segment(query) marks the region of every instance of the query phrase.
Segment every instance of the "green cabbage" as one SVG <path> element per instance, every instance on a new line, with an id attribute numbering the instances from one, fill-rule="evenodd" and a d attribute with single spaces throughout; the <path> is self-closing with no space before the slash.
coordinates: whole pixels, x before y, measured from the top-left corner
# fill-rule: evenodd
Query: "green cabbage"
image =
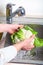
<path id="1" fill-rule="evenodd" d="M 38 32 L 34 30 L 30 27 L 27 25 L 26 24 L 23 28 L 18 30 L 18 32 L 16 32 L 11 35 L 11 39 L 13 43 L 17 43 L 23 40 L 28 38 L 33 34 L 37 35 L 38 33 Z M 37 47 L 43 46 L 43 39 L 41 39 L 36 36 L 35 35 L 35 39 L 31 42 L 34 43 L 34 46 Z"/>

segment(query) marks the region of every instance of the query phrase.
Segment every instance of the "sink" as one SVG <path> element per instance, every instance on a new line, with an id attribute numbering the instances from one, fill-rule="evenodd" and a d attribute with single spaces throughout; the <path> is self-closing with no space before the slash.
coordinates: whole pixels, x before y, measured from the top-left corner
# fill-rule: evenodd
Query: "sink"
<path id="1" fill-rule="evenodd" d="M 43 64 L 43 47 L 38 47 L 40 48 L 34 48 L 34 51 L 35 55 L 33 56 L 34 55 L 30 55 L 30 51 L 23 50 L 19 51 L 16 57 L 9 62 L 14 63 L 26 63 L 27 64 L 32 63 L 30 65 L 33 63 L 34 64 Z M 26 24 L 28 25 L 38 32 L 37 36 L 43 39 L 43 25 L 31 24 Z M 12 36 L 8 33 L 7 32 L 5 44 L 4 46 L 6 46 L 4 47 L 12 45 L 11 37 L 9 36 Z M 19 60 L 18 61 L 18 59 L 19 59 Z"/>
<path id="2" fill-rule="evenodd" d="M 41 65 L 42 64 L 43 65 L 43 47 L 39 47 L 41 48 L 34 48 L 34 51 L 35 55 L 34 56 L 30 54 L 30 51 L 22 50 L 20 50 L 15 58 L 10 61 L 10 63 L 25 64 L 32 65 L 36 65 L 40 64 Z M 19 19 L 17 18 L 16 17 L 12 23 L 13 24 L 17 23 L 26 25 L 27 24 L 28 25 L 38 32 L 37 36 L 43 39 L 43 19 L 42 19 L 36 18 L 38 19 L 34 18 L 36 19 L 32 18 L 33 19 L 29 18 L 31 19 L 25 18 L 27 19 L 23 18 L 21 19 L 20 17 Z M 5 47 L 12 45 L 11 37 L 9 36 L 12 36 L 8 33 L 7 33 L 5 39 L 6 39 L 5 42 L 4 48 Z M 16 22 L 15 23 L 15 21 L 16 21 Z M 20 21 L 21 21 L 21 22 L 20 23 Z M 32 50 L 31 49 L 31 51 L 32 51 Z"/>
<path id="3" fill-rule="evenodd" d="M 8 63 L 4 65 L 39 65 L 37 64 L 25 64 L 13 63 Z"/>

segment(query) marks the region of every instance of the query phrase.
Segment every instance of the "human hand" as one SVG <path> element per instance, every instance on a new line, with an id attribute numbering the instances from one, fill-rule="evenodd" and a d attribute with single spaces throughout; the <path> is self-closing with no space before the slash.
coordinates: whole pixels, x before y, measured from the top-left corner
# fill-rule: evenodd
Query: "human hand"
<path id="1" fill-rule="evenodd" d="M 9 32 L 11 34 L 18 30 L 18 29 L 23 27 L 23 25 L 13 24 L 0 24 L 0 32 Z"/>
<path id="2" fill-rule="evenodd" d="M 10 28 L 6 31 L 12 34 L 13 33 L 18 31 L 18 29 L 23 28 L 23 25 L 14 24 L 10 24 L 9 27 Z"/>
<path id="3" fill-rule="evenodd" d="M 34 48 L 34 44 L 30 42 L 32 42 L 34 40 L 35 36 L 36 35 L 32 35 L 31 37 L 23 41 L 22 43 L 24 43 L 22 49 L 27 50 L 32 50 L 30 49 Z"/>
<path id="4" fill-rule="evenodd" d="M 26 50 L 30 50 L 35 47 L 34 46 L 32 43 L 31 43 L 35 37 L 35 35 L 32 35 L 31 37 L 27 39 L 16 44 L 14 44 L 14 47 L 16 47 L 17 51 L 22 50 L 20 49 Z"/>

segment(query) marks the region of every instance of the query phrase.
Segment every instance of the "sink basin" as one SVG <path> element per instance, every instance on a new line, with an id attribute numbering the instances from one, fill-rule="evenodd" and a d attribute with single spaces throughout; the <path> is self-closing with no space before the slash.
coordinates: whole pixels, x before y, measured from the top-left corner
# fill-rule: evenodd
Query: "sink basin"
<path id="1" fill-rule="evenodd" d="M 34 48 L 34 52 L 32 52 L 36 54 L 34 56 L 30 54 L 30 51 L 23 50 L 19 51 L 16 57 L 12 60 L 9 62 L 16 63 L 25 63 L 29 64 L 27 63 L 39 64 L 43 64 L 43 47 L 38 47 L 40 48 Z M 28 25 L 38 32 L 37 36 L 43 39 L 43 25 L 32 24 L 28 24 Z M 12 36 L 8 33 L 7 32 L 6 39 L 4 47 L 5 45 L 5 47 L 11 45 L 12 45 L 11 37 L 9 36 Z M 19 60 L 18 61 L 18 59 L 19 59 Z"/>

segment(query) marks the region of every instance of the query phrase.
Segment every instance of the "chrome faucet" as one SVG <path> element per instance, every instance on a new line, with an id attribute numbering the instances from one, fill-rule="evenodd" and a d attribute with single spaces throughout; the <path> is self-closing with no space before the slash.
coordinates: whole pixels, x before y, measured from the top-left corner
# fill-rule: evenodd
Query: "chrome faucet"
<path id="1" fill-rule="evenodd" d="M 16 11 L 12 13 L 12 6 L 15 6 L 15 4 L 7 4 L 6 9 L 6 20 L 8 24 L 11 24 L 12 22 L 12 17 L 14 17 L 16 15 L 21 16 L 25 15 L 25 9 L 23 7 L 19 7 Z"/>

